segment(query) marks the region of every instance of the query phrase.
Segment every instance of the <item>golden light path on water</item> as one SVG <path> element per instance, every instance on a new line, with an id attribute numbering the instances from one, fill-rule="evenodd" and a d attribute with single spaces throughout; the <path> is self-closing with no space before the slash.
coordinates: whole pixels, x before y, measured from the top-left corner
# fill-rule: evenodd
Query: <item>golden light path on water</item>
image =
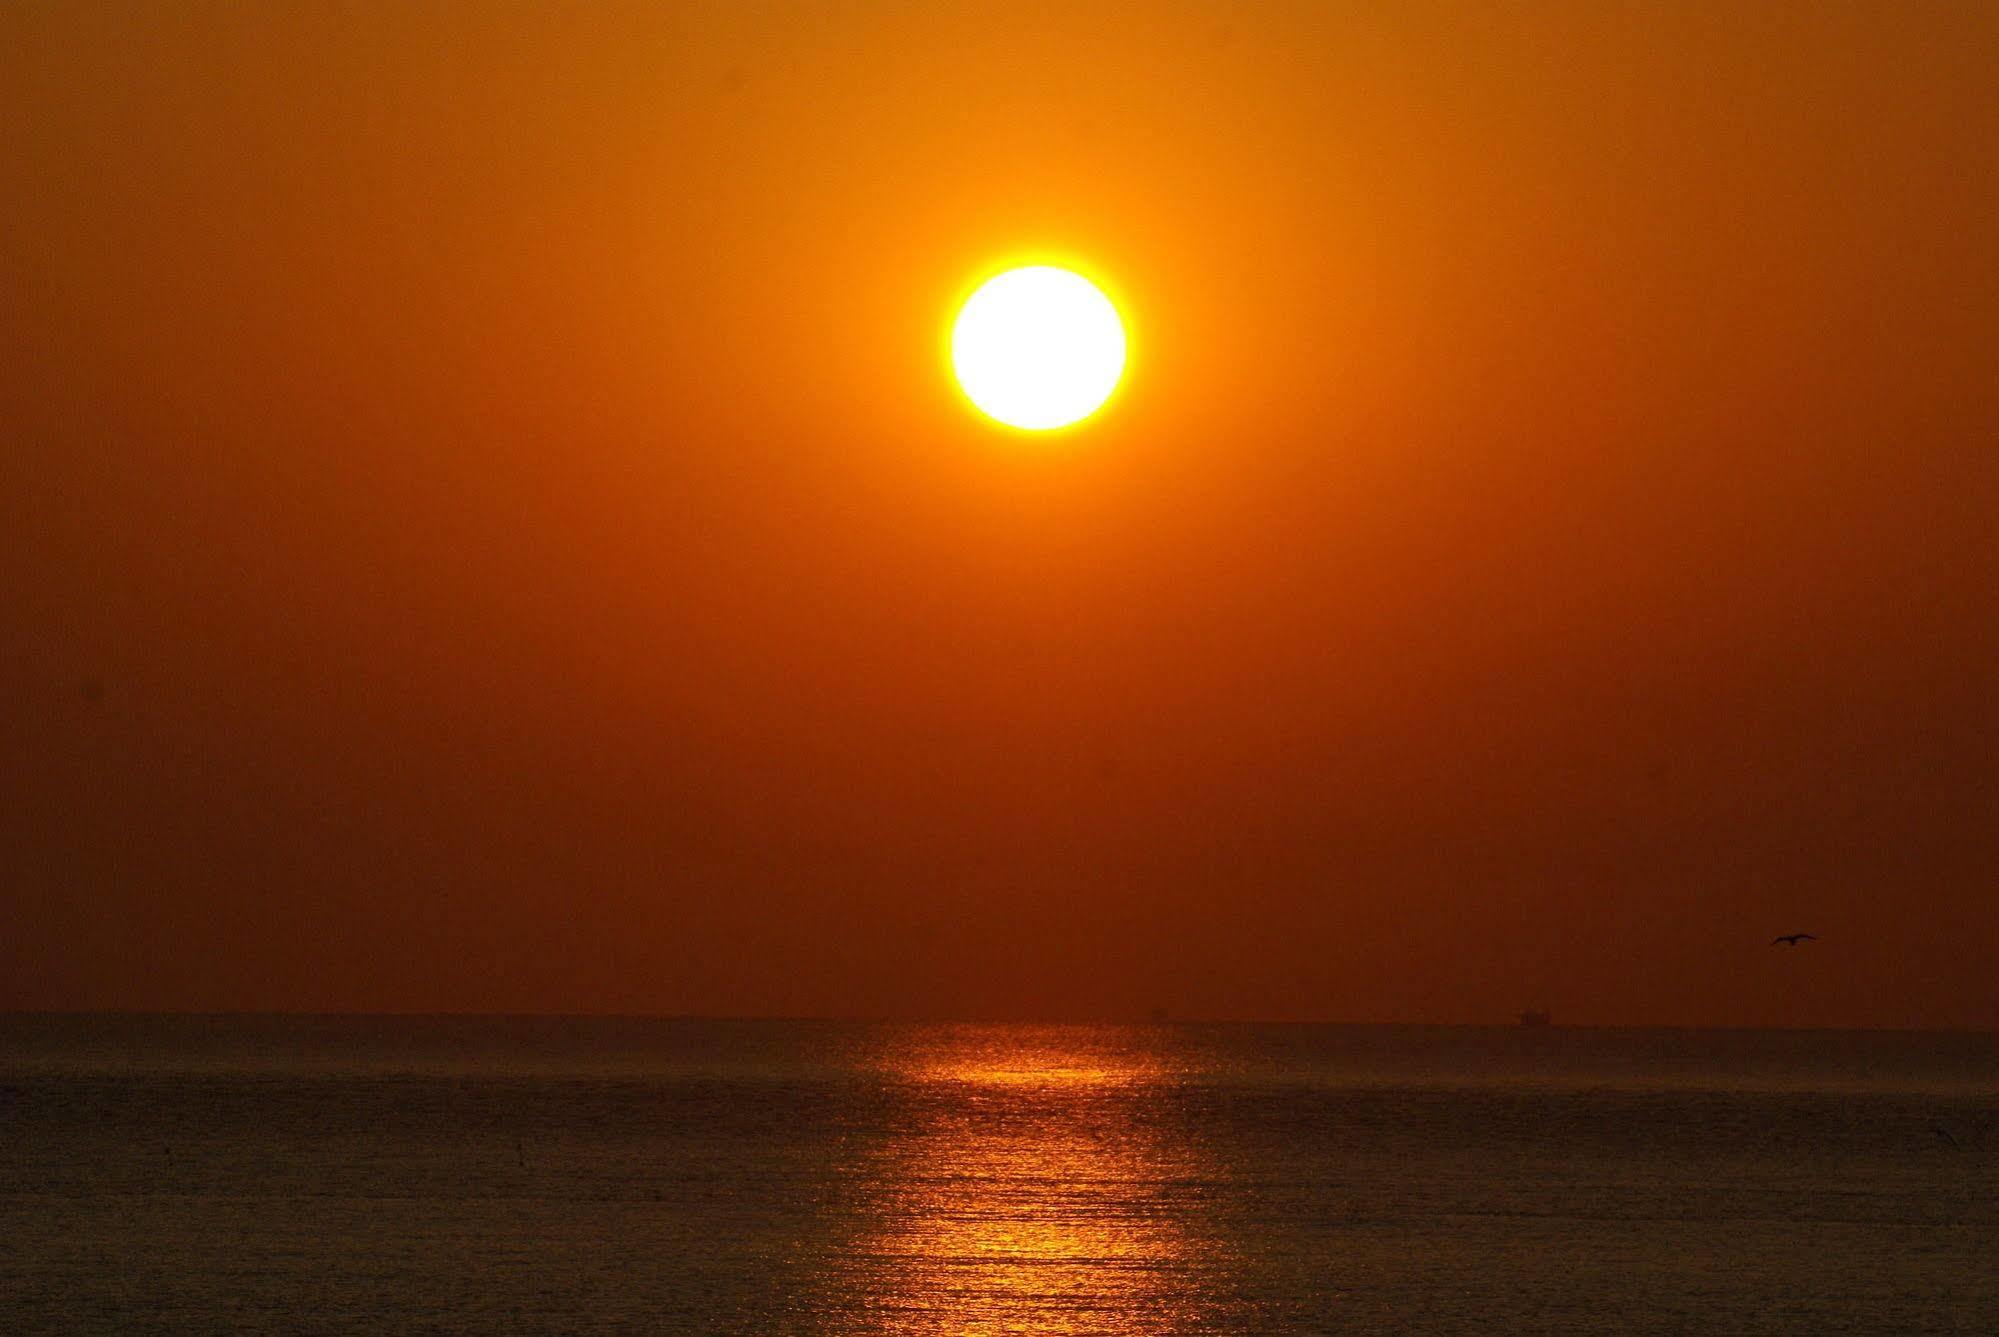
<path id="1" fill-rule="evenodd" d="M 1171 1077 L 1156 1053 L 1107 1047 L 1098 1034 L 1052 1029 L 971 1033 L 959 1043 L 883 1056 L 894 1075 L 910 1084 L 920 1113 L 907 1135 L 887 1147 L 873 1168 L 884 1186 L 870 1213 L 875 1233 L 856 1244 L 873 1276 L 864 1328 L 884 1333 L 1123 1333 L 1208 1330 L 1226 1301 L 1226 1252 L 1198 1232 L 1209 1183 L 1197 1148 L 1146 1118 L 1146 1094 Z"/>

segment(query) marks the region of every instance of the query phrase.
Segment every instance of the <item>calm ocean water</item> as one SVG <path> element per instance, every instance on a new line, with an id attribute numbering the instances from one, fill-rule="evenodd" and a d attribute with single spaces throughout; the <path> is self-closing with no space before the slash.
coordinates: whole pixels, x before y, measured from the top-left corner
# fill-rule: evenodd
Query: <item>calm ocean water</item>
<path id="1" fill-rule="evenodd" d="M 0 1332 L 384 1331 L 736 1333 L 1999 1332 L 1999 1041 L 1974 1035 L 1277 1026 L 1060 1027 L 624 1020 L 37 1017 L 0 1017 Z"/>

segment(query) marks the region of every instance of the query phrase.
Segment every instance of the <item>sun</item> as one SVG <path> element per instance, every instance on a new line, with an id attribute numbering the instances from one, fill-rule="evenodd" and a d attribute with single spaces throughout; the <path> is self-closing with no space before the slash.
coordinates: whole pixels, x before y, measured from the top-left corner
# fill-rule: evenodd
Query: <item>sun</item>
<path id="1" fill-rule="evenodd" d="M 1111 397 L 1125 370 L 1127 351 L 1124 325 L 1113 303 L 1094 283 L 1072 271 L 1045 264 L 1008 270 L 986 281 L 965 301 L 953 324 L 950 345 L 952 367 L 965 394 L 978 409 L 1003 424 L 1028 431 L 1045 431 L 1073 425 L 1094 413 Z"/>

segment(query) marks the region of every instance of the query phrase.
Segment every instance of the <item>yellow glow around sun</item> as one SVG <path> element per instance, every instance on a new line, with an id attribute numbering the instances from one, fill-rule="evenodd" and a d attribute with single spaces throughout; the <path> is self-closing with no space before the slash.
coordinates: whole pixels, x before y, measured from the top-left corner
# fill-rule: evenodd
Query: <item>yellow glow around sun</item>
<path id="1" fill-rule="evenodd" d="M 951 334 L 951 359 L 958 382 L 974 405 L 997 421 L 1023 430 L 1042 431 L 1072 425 L 1098 410 L 1115 390 L 1126 364 L 1126 336 L 1118 312 L 1102 291 L 1085 278 L 1069 270 L 1043 265 L 1008 270 L 981 284 L 959 311 Z"/>

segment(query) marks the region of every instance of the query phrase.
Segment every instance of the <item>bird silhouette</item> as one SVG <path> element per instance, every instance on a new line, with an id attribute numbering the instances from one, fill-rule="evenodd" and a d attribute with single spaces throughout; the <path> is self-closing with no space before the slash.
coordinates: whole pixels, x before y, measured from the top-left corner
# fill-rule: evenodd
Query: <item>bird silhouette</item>
<path id="1" fill-rule="evenodd" d="M 1795 947 L 1803 941 L 1816 940 L 1816 935 L 1809 933 L 1796 933 L 1787 935 L 1781 935 L 1773 939 L 1770 945 L 1786 944 Z"/>

